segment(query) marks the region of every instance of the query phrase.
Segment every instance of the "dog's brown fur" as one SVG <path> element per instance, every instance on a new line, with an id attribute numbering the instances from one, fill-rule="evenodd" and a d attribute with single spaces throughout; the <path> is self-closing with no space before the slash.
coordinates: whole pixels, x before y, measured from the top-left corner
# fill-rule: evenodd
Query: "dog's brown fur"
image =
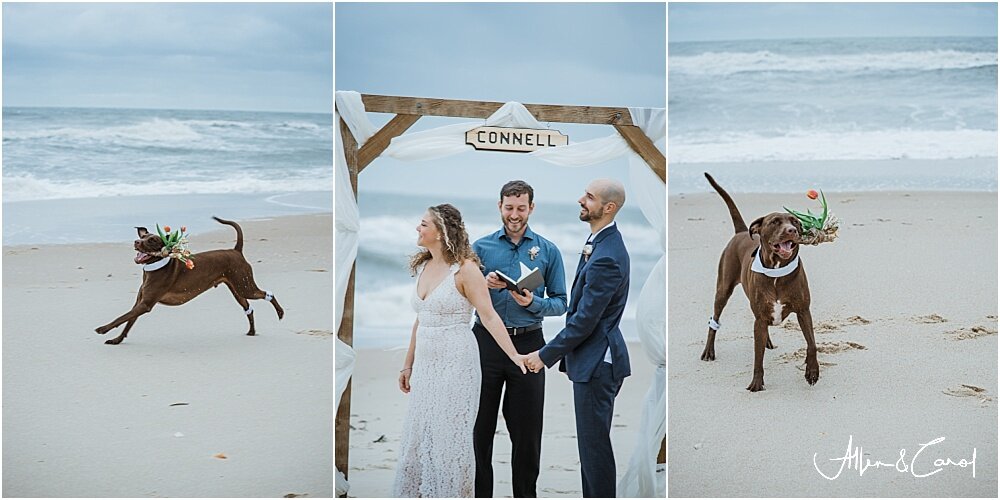
<path id="1" fill-rule="evenodd" d="M 249 307 L 248 299 L 265 299 L 266 294 L 255 285 L 251 266 L 242 254 L 243 236 L 240 226 L 235 222 L 213 217 L 217 222 L 231 226 L 236 230 L 237 240 L 235 248 L 227 250 L 213 250 L 191 255 L 196 265 L 193 269 L 187 269 L 184 263 L 174 259 L 161 269 L 143 272 L 143 278 L 136 302 L 131 310 L 107 324 L 94 330 L 99 334 L 105 334 L 125 322 L 125 328 L 119 336 L 104 343 L 113 345 L 122 343 L 138 317 L 148 312 L 158 303 L 174 306 L 184 304 L 207 290 L 224 283 L 245 312 Z M 138 253 L 135 259 L 136 264 L 149 264 L 168 257 L 158 256 L 164 245 L 159 235 L 150 233 L 145 227 L 136 227 L 139 239 L 135 240 L 134 248 Z M 249 323 L 249 330 L 246 335 L 255 335 L 254 318 L 252 310 L 247 316 Z M 272 295 L 271 303 L 275 309 L 279 319 L 283 318 L 284 311 Z"/>
<path id="2" fill-rule="evenodd" d="M 811 386 L 818 381 L 819 371 L 810 306 L 810 294 L 805 271 L 800 258 L 799 267 L 786 277 L 772 278 L 751 270 L 754 251 L 760 248 L 762 262 L 766 268 L 774 268 L 788 264 L 798 255 L 801 222 L 791 214 L 775 212 L 756 219 L 748 228 L 731 197 L 709 174 L 705 173 L 706 177 L 728 206 L 736 232 L 725 248 L 720 259 L 714 304 L 714 317 L 717 322 L 736 285 L 741 284 L 749 300 L 754 317 L 754 368 L 752 381 L 747 389 L 752 392 L 764 390 L 763 363 L 765 348 L 773 349 L 767 327 L 777 325 L 791 313 L 795 313 L 807 345 L 805 379 Z M 709 328 L 706 344 L 701 359 L 707 361 L 716 360 L 714 347 L 716 331 Z M 786 250 L 791 240 L 791 253 L 783 256 L 778 250 Z M 780 321 L 775 313 L 777 303 L 781 305 Z"/>

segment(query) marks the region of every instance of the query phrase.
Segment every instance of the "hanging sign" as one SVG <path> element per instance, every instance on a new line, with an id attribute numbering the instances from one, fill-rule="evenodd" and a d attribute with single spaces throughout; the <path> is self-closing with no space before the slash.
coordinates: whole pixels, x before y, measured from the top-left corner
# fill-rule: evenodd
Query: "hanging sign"
<path id="1" fill-rule="evenodd" d="M 568 136 L 562 134 L 555 130 L 494 127 L 485 126 L 469 130 L 466 134 L 466 143 L 478 150 L 484 150 L 518 152 L 529 152 L 548 147 L 564 146 L 568 144 Z"/>

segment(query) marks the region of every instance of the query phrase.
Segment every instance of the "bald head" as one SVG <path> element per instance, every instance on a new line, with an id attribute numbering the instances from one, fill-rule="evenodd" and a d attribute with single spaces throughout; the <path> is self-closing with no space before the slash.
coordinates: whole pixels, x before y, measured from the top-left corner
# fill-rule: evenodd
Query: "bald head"
<path id="1" fill-rule="evenodd" d="M 616 214 L 625 203 L 625 189 L 622 183 L 613 179 L 598 179 L 591 182 L 587 189 L 599 197 L 602 203 L 615 203 L 614 214 Z"/>
<path id="2" fill-rule="evenodd" d="M 625 200 L 625 193 L 624 186 L 618 181 L 611 179 L 598 179 L 591 182 L 587 187 L 584 194 L 578 201 L 581 207 L 580 220 L 591 223 L 593 232 L 612 222 L 619 211 Z"/>

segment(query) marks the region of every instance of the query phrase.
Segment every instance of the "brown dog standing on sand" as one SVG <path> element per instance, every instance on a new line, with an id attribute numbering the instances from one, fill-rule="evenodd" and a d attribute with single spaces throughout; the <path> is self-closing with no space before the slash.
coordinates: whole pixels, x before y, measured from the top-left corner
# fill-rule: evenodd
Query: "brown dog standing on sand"
<path id="1" fill-rule="evenodd" d="M 721 314 L 736 285 L 741 284 L 749 300 L 754 317 L 754 368 L 752 381 L 746 389 L 752 392 L 764 390 L 763 363 L 765 348 L 774 349 L 769 337 L 768 326 L 778 326 L 791 312 L 795 313 L 807 345 L 805 379 L 811 386 L 818 381 L 819 372 L 810 307 L 810 295 L 805 271 L 798 257 L 798 243 L 802 231 L 801 222 L 792 214 L 775 212 L 756 219 L 748 228 L 731 197 L 705 172 L 706 177 L 728 206 L 736 232 L 725 248 L 720 259 L 714 304 L 714 316 L 710 318 L 707 340 L 701 359 L 707 361 L 715 360 L 714 342 Z"/>
<path id="2" fill-rule="evenodd" d="M 148 312 L 158 303 L 174 306 L 184 304 L 205 291 L 222 283 L 226 285 L 247 315 L 250 328 L 246 335 L 255 335 L 253 310 L 247 299 L 263 299 L 271 302 L 280 320 L 285 313 L 273 295 L 258 288 L 254 281 L 251 267 L 242 254 L 243 236 L 240 226 L 235 222 L 213 217 L 217 222 L 231 226 L 237 231 L 237 241 L 233 250 L 213 250 L 189 256 L 198 264 L 190 269 L 177 259 L 160 256 L 164 243 L 159 235 L 150 233 L 145 227 L 137 227 L 139 239 L 134 241 L 134 249 L 138 252 L 134 261 L 144 267 L 143 278 L 136 302 L 131 310 L 107 324 L 94 330 L 99 334 L 104 334 L 126 322 L 124 330 L 117 338 L 106 340 L 105 344 L 118 344 L 123 341 L 138 317 Z"/>

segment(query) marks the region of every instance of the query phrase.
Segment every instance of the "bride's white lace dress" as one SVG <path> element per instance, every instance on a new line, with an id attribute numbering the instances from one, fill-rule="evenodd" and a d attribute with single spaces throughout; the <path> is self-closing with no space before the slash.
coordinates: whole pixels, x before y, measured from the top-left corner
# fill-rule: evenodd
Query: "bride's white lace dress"
<path id="1" fill-rule="evenodd" d="M 421 301 L 414 290 L 412 302 L 420 320 L 416 335 L 413 368 L 410 381 L 409 405 L 405 417 L 396 476 L 392 492 L 394 497 L 472 497 L 474 493 L 475 462 L 473 448 L 473 431 L 478 409 L 481 381 L 481 370 L 477 343 L 470 327 L 473 305 L 456 289 L 455 274 L 460 268 L 456 263 L 446 278 Z"/>

